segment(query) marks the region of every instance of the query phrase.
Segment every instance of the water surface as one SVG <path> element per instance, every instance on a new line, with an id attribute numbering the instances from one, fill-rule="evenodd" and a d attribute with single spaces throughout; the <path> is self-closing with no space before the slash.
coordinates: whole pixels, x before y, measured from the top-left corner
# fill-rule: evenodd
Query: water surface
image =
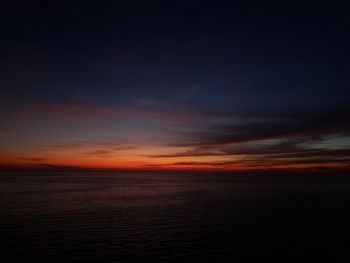
<path id="1" fill-rule="evenodd" d="M 350 180 L 347 176 L 267 175 L 235 175 L 215 173 L 86 173 L 64 172 L 35 173 L 2 173 L 0 177 L 1 196 L 0 201 L 0 225 L 1 237 L 4 242 L 2 246 L 2 262 L 94 262 L 98 261 L 123 262 L 153 262 L 205 260 L 215 262 L 242 262 L 252 260 L 311 261 L 350 262 Z"/>

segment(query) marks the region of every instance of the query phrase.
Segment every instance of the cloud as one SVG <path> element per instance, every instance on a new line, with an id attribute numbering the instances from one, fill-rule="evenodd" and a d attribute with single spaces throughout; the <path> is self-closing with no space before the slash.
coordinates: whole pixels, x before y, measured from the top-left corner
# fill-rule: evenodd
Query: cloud
<path id="1" fill-rule="evenodd" d="M 173 165 L 178 165 L 183 166 L 181 165 L 188 166 L 197 166 L 208 165 L 221 166 L 234 165 L 238 165 L 242 163 L 241 161 L 229 161 L 209 162 L 191 161 L 181 161 L 179 162 L 175 162 L 170 164 Z"/>
<path id="2" fill-rule="evenodd" d="M 49 118 L 57 121 L 63 119 L 75 119 L 79 120 L 83 119 L 102 118 L 141 119 L 152 120 L 165 123 L 184 124 L 190 125 L 192 124 L 205 123 L 213 121 L 218 117 L 214 114 L 202 114 L 198 112 L 176 108 L 170 109 L 164 106 L 151 107 L 147 105 L 138 104 L 134 104 L 115 106 L 103 106 L 91 104 L 71 103 L 42 103 L 38 104 L 25 104 L 14 107 L 8 107 L 2 110 L 0 114 L 0 119 L 6 123 L 14 123 L 22 121 L 23 119 L 44 118 Z"/>
<path id="3" fill-rule="evenodd" d="M 115 139 L 116 140 L 111 139 L 109 140 L 75 140 L 70 142 L 57 144 L 48 145 L 48 148 L 67 149 L 71 149 L 102 148 L 108 148 L 108 150 L 122 151 L 125 150 L 133 149 L 137 146 L 132 145 L 127 142 L 122 141 Z"/>
<path id="4" fill-rule="evenodd" d="M 214 162 L 208 162 L 194 161 L 174 162 L 173 165 L 215 165 L 219 166 L 232 165 L 245 165 L 246 167 L 261 166 L 296 165 L 306 164 L 315 165 L 333 164 L 346 165 L 350 165 L 350 148 L 345 147 L 333 148 L 321 143 L 324 139 L 336 137 L 350 140 L 350 110 L 348 106 L 343 108 L 315 111 L 309 114 L 302 114 L 297 111 L 269 113 L 269 114 L 260 113 L 250 117 L 249 121 L 236 123 L 224 126 L 219 125 L 215 126 L 210 126 L 204 131 L 200 131 L 188 134 L 187 141 L 174 146 L 184 148 L 184 150 L 169 154 L 161 154 L 149 155 L 150 158 L 187 158 L 191 157 L 195 159 L 215 157 L 222 156 L 226 159 L 232 157 L 233 161 Z"/>
<path id="5" fill-rule="evenodd" d="M 123 152 L 128 150 L 135 149 L 135 147 L 133 146 L 129 146 L 125 145 L 127 146 L 119 146 L 115 147 L 114 145 L 111 149 L 103 149 L 89 150 L 81 153 L 84 155 L 99 156 L 106 156 L 104 157 L 110 156 L 114 156 L 115 154 Z"/>
<path id="6" fill-rule="evenodd" d="M 46 161 L 49 159 L 47 158 L 43 158 L 27 157 L 21 157 L 22 160 L 34 162 L 41 162 Z"/>
<path id="7" fill-rule="evenodd" d="M 113 155 L 114 153 L 114 151 L 104 150 L 91 150 L 93 151 L 88 151 L 83 153 L 83 154 L 90 155 L 98 155 L 102 156 L 109 155 Z"/>
<path id="8" fill-rule="evenodd" d="M 212 145 L 238 143 L 256 141 L 269 139 L 292 138 L 316 138 L 330 134 L 350 133 L 350 108 L 346 109 L 341 109 L 330 111 L 323 111 L 316 114 L 306 114 L 283 118 L 283 115 L 276 114 L 275 120 L 271 120 L 267 117 L 262 116 L 257 121 L 240 124 L 236 124 L 225 126 L 213 127 L 206 131 L 194 134 L 193 138 L 195 142 L 194 144 L 205 145 Z"/>
<path id="9" fill-rule="evenodd" d="M 345 107 L 314 109 L 307 113 L 303 110 L 289 109 L 270 111 L 248 111 L 243 113 L 221 112 L 211 112 L 208 116 L 204 117 L 197 113 L 193 115 L 189 114 L 188 121 L 198 118 L 203 121 L 200 126 L 191 123 L 196 129 L 178 129 L 174 140 L 169 144 L 161 142 L 157 146 L 165 147 L 166 154 L 149 153 L 142 155 L 154 160 L 164 158 L 175 158 L 167 165 L 190 166 L 202 166 L 211 165 L 221 167 L 227 166 L 266 167 L 285 165 L 307 164 L 318 165 L 332 164 L 337 165 L 349 165 L 350 151 L 349 147 L 335 147 L 327 146 L 330 138 L 337 138 L 350 139 L 350 106 Z M 157 141 L 144 144 L 137 142 L 135 135 L 133 140 L 104 139 L 98 140 L 78 140 L 65 143 L 50 145 L 51 150 L 61 149 L 80 154 L 82 158 L 89 156 L 109 157 L 118 154 L 128 154 L 128 150 L 150 145 L 155 145 Z M 90 111 L 86 110 L 76 110 L 83 115 L 96 114 L 109 115 L 114 111 L 104 110 Z M 150 111 L 142 114 L 153 114 L 161 116 L 179 116 L 175 113 L 163 113 Z M 26 161 L 39 162 L 44 162 L 46 158 L 27 158 Z M 140 108 L 129 111 L 133 114 L 141 112 Z M 215 122 L 211 121 L 216 117 L 219 121 Z M 327 144 L 322 142 L 328 139 Z M 165 164 L 164 160 L 158 162 Z"/>

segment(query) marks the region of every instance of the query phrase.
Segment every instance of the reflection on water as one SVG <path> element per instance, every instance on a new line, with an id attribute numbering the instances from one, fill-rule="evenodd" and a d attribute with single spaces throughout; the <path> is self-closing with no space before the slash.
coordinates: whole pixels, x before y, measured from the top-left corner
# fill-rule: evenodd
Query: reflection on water
<path id="1" fill-rule="evenodd" d="M 350 237 L 349 221 L 350 217 L 350 181 L 347 177 L 301 176 L 243 176 L 211 174 L 90 173 L 60 173 L 40 174 L 36 173 L 16 174 L 1 174 L 0 225 L 2 240 L 6 241 L 2 249 L 2 259 L 9 262 L 36 262 L 44 259 L 48 262 L 87 261 L 94 262 L 98 260 L 127 262 L 128 261 L 205 260 L 220 262 L 235 260 L 241 262 L 245 260 L 266 258 L 286 261 L 300 259 L 325 259 L 335 262 L 344 262 L 349 259 Z"/>

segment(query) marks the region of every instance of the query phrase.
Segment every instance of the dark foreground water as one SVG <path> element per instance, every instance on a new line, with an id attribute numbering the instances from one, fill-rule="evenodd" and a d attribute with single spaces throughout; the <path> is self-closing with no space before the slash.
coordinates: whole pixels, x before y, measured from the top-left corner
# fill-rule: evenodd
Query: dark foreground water
<path id="1" fill-rule="evenodd" d="M 0 177 L 1 193 L 0 206 L 1 262 L 96 262 L 100 261 L 119 262 L 162 262 L 179 261 L 238 262 L 270 260 L 281 262 L 350 262 L 350 180 L 348 176 L 265 175 L 192 174 L 109 173 L 3 173 Z"/>

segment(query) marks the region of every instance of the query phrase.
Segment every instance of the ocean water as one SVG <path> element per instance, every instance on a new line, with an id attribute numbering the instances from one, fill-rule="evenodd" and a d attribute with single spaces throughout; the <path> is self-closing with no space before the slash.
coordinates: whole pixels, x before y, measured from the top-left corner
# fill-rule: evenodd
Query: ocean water
<path id="1" fill-rule="evenodd" d="M 273 174 L 243 175 L 212 173 L 124 173 L 31 172 L 33 173 L 1 173 L 0 178 L 0 187 L 1 191 L 0 206 L 1 262 L 187 262 L 191 261 L 222 262 L 241 262 L 266 260 L 280 262 L 350 262 L 350 176 L 314 175 L 283 175 Z"/>

